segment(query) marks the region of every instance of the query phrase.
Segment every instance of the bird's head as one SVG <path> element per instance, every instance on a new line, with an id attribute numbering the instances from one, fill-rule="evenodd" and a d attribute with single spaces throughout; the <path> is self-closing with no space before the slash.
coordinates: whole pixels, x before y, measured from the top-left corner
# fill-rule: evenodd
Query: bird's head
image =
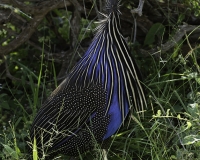
<path id="1" fill-rule="evenodd" d="M 106 4 L 106 8 L 108 15 L 112 13 L 120 13 L 119 8 L 121 5 L 120 4 L 120 0 L 107 0 Z"/>

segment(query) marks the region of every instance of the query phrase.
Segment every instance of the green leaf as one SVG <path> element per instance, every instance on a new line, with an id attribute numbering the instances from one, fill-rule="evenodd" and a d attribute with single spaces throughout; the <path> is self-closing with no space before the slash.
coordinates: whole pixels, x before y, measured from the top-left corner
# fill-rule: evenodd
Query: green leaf
<path id="1" fill-rule="evenodd" d="M 4 93 L 2 93 L 1 95 L 0 93 L 0 98 L 2 98 L 8 95 Z"/>
<path id="2" fill-rule="evenodd" d="M 192 104 L 188 104 L 187 110 L 188 108 L 188 113 L 190 113 L 192 117 L 197 117 L 198 119 L 198 115 L 199 111 L 198 113 L 199 107 L 198 103 L 190 103 Z"/>
<path id="3" fill-rule="evenodd" d="M 184 137 L 183 141 L 183 145 L 190 145 L 195 143 L 199 141 L 200 141 L 200 135 L 190 135 L 185 137 Z"/>
<path id="4" fill-rule="evenodd" d="M 195 78 L 196 82 L 200 85 L 200 77 L 196 77 L 198 78 Z"/>
<path id="5" fill-rule="evenodd" d="M 153 24 L 146 36 L 145 38 L 144 45 L 150 45 L 154 43 L 155 42 L 155 38 L 156 36 L 160 37 L 164 34 L 165 28 L 165 26 L 160 23 L 156 23 L 154 24 Z"/>
<path id="6" fill-rule="evenodd" d="M 6 109 L 10 109 L 9 105 L 7 101 L 3 101 L 2 103 L 1 101 L 0 107 Z"/>
<path id="7" fill-rule="evenodd" d="M 18 159 L 18 155 L 17 155 L 16 151 L 9 146 L 5 144 L 1 144 L 3 145 L 6 152 L 6 153 L 14 159 Z"/>

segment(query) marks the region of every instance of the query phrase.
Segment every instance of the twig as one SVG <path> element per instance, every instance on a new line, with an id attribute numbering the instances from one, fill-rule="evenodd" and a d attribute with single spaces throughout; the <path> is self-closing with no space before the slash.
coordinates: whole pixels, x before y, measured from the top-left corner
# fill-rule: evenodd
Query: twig
<path id="1" fill-rule="evenodd" d="M 37 27 L 41 22 L 47 13 L 54 9 L 61 7 L 64 7 L 64 4 L 62 0 L 58 0 L 56 1 L 52 0 L 50 1 L 46 1 L 49 3 L 45 5 L 42 2 L 42 5 L 36 7 L 32 7 L 29 11 L 30 13 L 34 13 L 33 19 L 28 23 L 27 27 L 23 30 L 22 31 L 18 36 L 7 45 L 5 46 L 0 46 L 0 55 L 5 55 L 9 54 L 9 53 L 17 48 L 28 40 L 32 35 Z M 24 9 L 29 7 L 25 5 L 18 1 L 12 0 L 11 0 L 14 5 L 18 7 L 18 8 L 22 10 L 26 10 L 26 11 L 28 10 Z M 70 3 L 66 4 L 69 5 L 69 4 Z"/>
<path id="2" fill-rule="evenodd" d="M 144 3 L 145 0 L 139 0 L 139 3 L 138 8 L 131 10 L 131 13 L 134 14 L 136 13 L 140 16 L 142 16 L 142 12 Z"/>
<path id="3" fill-rule="evenodd" d="M 176 33 L 169 39 L 166 43 L 162 44 L 160 48 L 157 48 L 157 47 L 147 51 L 142 49 L 141 50 L 142 53 L 146 54 L 157 55 L 157 54 L 162 52 L 163 53 L 167 52 L 168 50 L 172 48 L 176 45 L 178 41 L 180 41 L 183 36 L 185 36 L 185 33 L 190 32 L 190 34 L 196 31 L 200 31 L 200 26 L 190 25 L 185 24 L 181 26 L 180 26 Z"/>

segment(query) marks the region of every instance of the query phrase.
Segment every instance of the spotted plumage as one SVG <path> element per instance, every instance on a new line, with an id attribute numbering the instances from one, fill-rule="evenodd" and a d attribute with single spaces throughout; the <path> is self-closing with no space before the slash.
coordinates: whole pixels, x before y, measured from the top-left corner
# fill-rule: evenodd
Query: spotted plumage
<path id="1" fill-rule="evenodd" d="M 44 150 L 48 155 L 60 153 L 76 156 L 88 150 L 92 149 L 96 142 L 102 142 L 110 137 L 119 129 L 127 115 L 131 107 L 138 111 L 144 110 L 146 102 L 143 90 L 140 81 L 140 74 L 136 64 L 132 58 L 129 50 L 120 30 L 120 24 L 119 15 L 121 14 L 119 10 L 120 4 L 118 0 L 107 0 L 107 4 L 106 7 L 108 14 L 103 14 L 105 17 L 100 23 L 96 30 L 96 34 L 90 46 L 85 54 L 62 83 L 58 87 L 45 102 L 35 118 L 30 131 L 30 136 L 33 144 L 34 137 L 36 138 L 37 146 L 40 156 L 41 156 Z"/>

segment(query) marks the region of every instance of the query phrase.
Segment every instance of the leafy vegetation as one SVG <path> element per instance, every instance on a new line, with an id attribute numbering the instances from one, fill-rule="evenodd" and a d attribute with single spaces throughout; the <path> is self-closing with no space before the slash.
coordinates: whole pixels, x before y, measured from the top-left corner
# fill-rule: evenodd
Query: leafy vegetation
<path id="1" fill-rule="evenodd" d="M 137 21 L 138 25 L 136 34 L 133 31 L 134 21 L 133 16 L 130 16 L 130 9 L 137 6 L 138 1 L 125 0 L 121 8 L 122 16 L 122 31 L 126 37 L 130 37 L 128 43 L 135 59 L 143 75 L 148 105 L 143 118 L 139 118 L 132 112 L 121 129 L 111 139 L 108 151 L 108 160 L 117 160 L 145 159 L 154 160 L 196 160 L 200 159 L 200 155 L 199 151 L 200 145 L 200 71 L 199 63 L 200 59 L 199 30 L 199 5 L 199 0 L 194 0 L 190 1 L 186 0 L 158 1 L 147 1 L 145 4 L 142 17 L 137 17 Z M 28 27 L 34 27 L 34 25 L 29 26 L 34 18 L 34 12 L 29 12 L 24 8 L 16 7 L 14 3 L 0 2 L 0 14 L 4 15 L 0 21 L 0 124 L 0 158 L 4 160 L 26 159 L 30 156 L 35 160 L 37 159 L 37 152 L 33 151 L 33 155 L 29 155 L 27 148 L 27 143 L 29 135 L 29 129 L 35 115 L 45 100 L 63 79 L 66 74 L 83 54 L 90 43 L 93 36 L 92 31 L 96 26 L 96 22 L 98 13 L 94 10 L 101 7 L 100 3 L 78 0 L 83 9 L 80 13 L 67 0 L 65 5 L 55 8 L 47 13 L 29 37 Z M 94 150 L 81 156 L 80 159 L 104 159 L 98 143 Z M 20 35 L 26 28 L 27 32 L 23 38 L 28 40 L 16 47 L 12 43 L 19 36 L 19 40 L 14 43 L 21 42 Z M 28 7 L 37 5 L 32 1 L 28 1 L 24 3 Z M 134 33 L 137 41 L 133 42 Z M 148 6 L 150 2 L 154 10 Z M 62 156 L 60 159 L 70 158 Z"/>

